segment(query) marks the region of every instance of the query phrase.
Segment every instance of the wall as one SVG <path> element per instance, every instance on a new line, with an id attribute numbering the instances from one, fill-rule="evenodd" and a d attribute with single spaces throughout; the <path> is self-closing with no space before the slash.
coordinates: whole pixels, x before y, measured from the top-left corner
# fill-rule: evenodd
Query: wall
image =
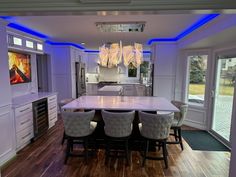
<path id="1" fill-rule="evenodd" d="M 33 93 L 37 93 L 38 92 L 37 75 L 37 67 L 36 58 L 36 54 L 31 54 L 31 82 L 27 83 L 18 84 L 12 85 L 11 86 L 12 97 L 16 97 L 19 96 Z"/>
<path id="2" fill-rule="evenodd" d="M 154 84 L 153 89 L 154 96 L 158 96 L 167 98 L 167 99 L 171 100 L 175 98 L 175 85 L 176 67 L 176 63 L 178 54 L 177 45 L 174 43 L 161 43 L 163 44 L 158 44 L 154 46 L 153 50 L 155 50 L 153 53 L 152 59 L 154 63 Z"/>
<path id="3" fill-rule="evenodd" d="M 11 111 L 11 92 L 9 76 L 8 63 L 7 47 L 6 34 L 6 23 L 0 19 L 0 72 L 1 70 L 0 79 L 0 87 L 1 91 L 0 92 L 0 143 L 0 166 L 15 155 L 15 133 L 13 117 Z"/>

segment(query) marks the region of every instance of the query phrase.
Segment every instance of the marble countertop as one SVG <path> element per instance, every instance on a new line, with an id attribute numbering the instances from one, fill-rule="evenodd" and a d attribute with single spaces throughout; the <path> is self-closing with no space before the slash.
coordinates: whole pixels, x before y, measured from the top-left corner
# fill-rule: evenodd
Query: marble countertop
<path id="1" fill-rule="evenodd" d="M 124 88 L 122 86 L 116 85 L 118 86 L 114 85 L 107 85 L 109 86 L 105 86 L 99 89 L 98 91 L 113 91 L 118 92 L 122 90 Z"/>
<path id="2" fill-rule="evenodd" d="M 110 110 L 132 110 L 151 111 L 162 111 L 179 112 L 179 109 L 174 106 L 171 102 L 166 99 L 162 97 L 151 97 L 131 96 L 82 96 L 63 106 L 63 109 L 94 109 L 99 110 L 103 109 Z"/>
<path id="3" fill-rule="evenodd" d="M 12 107 L 15 108 L 28 104 L 43 98 L 48 98 L 46 97 L 52 96 L 58 94 L 55 92 L 37 92 L 39 93 L 34 93 L 21 96 L 13 98 L 12 101 Z"/>

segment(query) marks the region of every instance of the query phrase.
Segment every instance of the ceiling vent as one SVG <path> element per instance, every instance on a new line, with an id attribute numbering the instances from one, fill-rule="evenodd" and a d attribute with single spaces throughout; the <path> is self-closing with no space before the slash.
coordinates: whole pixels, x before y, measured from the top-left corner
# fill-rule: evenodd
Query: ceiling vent
<path id="1" fill-rule="evenodd" d="M 144 31 L 145 23 L 146 22 L 99 22 L 95 23 L 97 28 L 100 32 L 142 32 Z"/>
<path id="2" fill-rule="evenodd" d="M 130 0 L 80 0 L 81 3 L 129 3 L 132 1 Z"/>

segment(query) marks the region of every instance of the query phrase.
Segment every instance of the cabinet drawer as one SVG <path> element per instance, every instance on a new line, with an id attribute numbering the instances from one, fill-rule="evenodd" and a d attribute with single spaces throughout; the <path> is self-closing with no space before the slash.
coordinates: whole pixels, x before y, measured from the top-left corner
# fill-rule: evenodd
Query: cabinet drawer
<path id="1" fill-rule="evenodd" d="M 52 103 L 53 102 L 57 102 L 57 95 L 52 96 L 48 97 L 48 104 Z"/>
<path id="2" fill-rule="evenodd" d="M 15 109 L 15 115 L 16 117 L 19 116 L 23 115 L 27 113 L 32 112 L 32 104 L 29 104 L 22 106 Z"/>
<path id="3" fill-rule="evenodd" d="M 50 128 L 55 125 L 55 123 L 57 120 L 57 113 L 52 113 L 54 114 L 49 115 L 49 128 Z"/>
<path id="4" fill-rule="evenodd" d="M 49 115 L 49 122 L 56 122 L 57 120 L 57 113 L 52 113 L 54 114 Z"/>
<path id="5" fill-rule="evenodd" d="M 33 130 L 33 126 L 29 127 L 17 133 L 17 148 L 21 147 L 21 146 L 31 140 L 34 136 Z"/>
<path id="6" fill-rule="evenodd" d="M 57 112 L 57 103 L 53 104 L 48 105 L 48 114 L 50 114 L 56 112 Z"/>
<path id="7" fill-rule="evenodd" d="M 26 128 L 27 127 L 33 126 L 33 117 L 32 112 L 28 113 L 27 114 L 16 117 L 15 121 L 16 123 L 16 132 L 18 132 Z"/>

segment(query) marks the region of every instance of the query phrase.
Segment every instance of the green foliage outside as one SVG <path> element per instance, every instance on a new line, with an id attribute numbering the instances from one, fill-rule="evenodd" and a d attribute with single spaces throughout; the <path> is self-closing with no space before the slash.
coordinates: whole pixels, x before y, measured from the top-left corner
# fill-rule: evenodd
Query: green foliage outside
<path id="1" fill-rule="evenodd" d="M 203 61 L 201 57 L 202 56 L 192 56 L 190 62 L 191 62 L 190 65 L 190 83 L 203 83 L 204 79 L 204 76 L 205 74 Z"/>
<path id="2" fill-rule="evenodd" d="M 147 77 L 149 66 L 149 62 L 148 61 L 144 61 L 140 66 L 140 73 L 143 73 L 143 77 Z"/>
<path id="3" fill-rule="evenodd" d="M 205 84 L 190 84 L 189 87 L 189 94 L 194 95 L 204 95 L 205 91 Z M 234 91 L 234 87 L 233 86 L 225 85 L 222 84 L 219 89 L 219 93 L 220 95 L 224 95 L 233 96 Z"/>

